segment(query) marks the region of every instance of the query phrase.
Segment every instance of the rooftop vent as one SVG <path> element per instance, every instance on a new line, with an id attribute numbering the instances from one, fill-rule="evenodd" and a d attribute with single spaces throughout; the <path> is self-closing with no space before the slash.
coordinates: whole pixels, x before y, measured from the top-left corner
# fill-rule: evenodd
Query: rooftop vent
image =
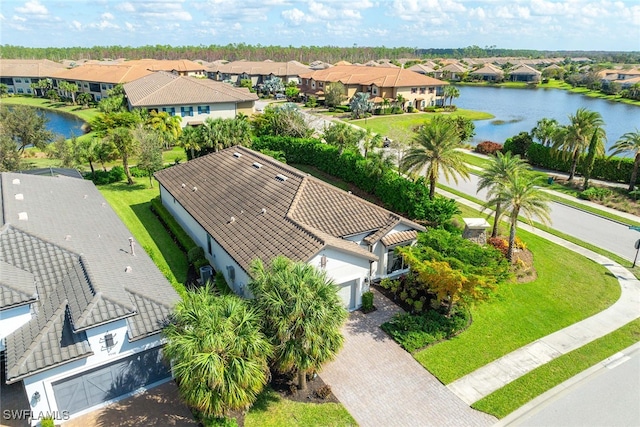
<path id="1" fill-rule="evenodd" d="M 234 216 L 231 216 L 229 222 L 230 223 L 234 223 L 236 219 Z"/>
<path id="2" fill-rule="evenodd" d="M 254 162 L 252 166 L 255 168 L 260 169 L 262 166 L 263 165 L 257 162 Z"/>
<path id="3" fill-rule="evenodd" d="M 22 212 L 18 213 L 18 219 L 23 221 L 27 221 L 28 220 L 28 216 L 27 212 Z"/>
<path id="4" fill-rule="evenodd" d="M 234 157 L 239 158 L 243 155 L 242 154 L 237 152 L 234 152 L 233 155 Z"/>
<path id="5" fill-rule="evenodd" d="M 85 194 L 83 198 L 86 199 L 88 198 L 88 195 Z"/>
<path id="6" fill-rule="evenodd" d="M 195 185 L 192 190 L 194 191 L 192 192 L 196 192 L 197 191 L 197 187 Z"/>
<path id="7" fill-rule="evenodd" d="M 267 211 L 266 208 L 262 208 L 261 210 L 261 214 L 264 215 L 265 215 Z"/>
<path id="8" fill-rule="evenodd" d="M 12 180 L 12 184 L 16 185 L 20 185 L 20 179 L 16 178 Z"/>
<path id="9" fill-rule="evenodd" d="M 276 179 L 282 182 L 284 182 L 289 178 L 281 174 L 277 174 L 279 175 L 276 175 Z"/>
<path id="10" fill-rule="evenodd" d="M 181 187 L 184 188 L 186 187 L 186 184 L 184 183 L 182 183 Z"/>
<path id="11" fill-rule="evenodd" d="M 64 239 L 66 241 L 70 241 L 71 239 L 71 235 L 67 234 Z"/>
<path id="12" fill-rule="evenodd" d="M 125 272 L 127 273 L 131 273 L 132 271 L 132 267 L 130 266 L 126 266 L 125 268 Z"/>
<path id="13" fill-rule="evenodd" d="M 17 193 L 19 194 L 15 194 L 15 199 L 18 200 L 24 200 L 24 195 L 21 193 Z"/>

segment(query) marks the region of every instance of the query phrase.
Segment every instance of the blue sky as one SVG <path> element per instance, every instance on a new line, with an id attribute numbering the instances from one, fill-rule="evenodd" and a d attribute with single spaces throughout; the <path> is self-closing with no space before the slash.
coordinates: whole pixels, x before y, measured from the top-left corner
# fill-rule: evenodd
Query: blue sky
<path id="1" fill-rule="evenodd" d="M 108 45 L 138 46 L 145 45 L 201 45 L 239 43 L 289 46 L 400 46 L 424 48 L 450 48 L 471 46 L 547 50 L 640 50 L 640 0 L 328 0 L 90 0 L 2 0 L 0 4 L 0 43 L 33 47 L 58 47 Z"/>

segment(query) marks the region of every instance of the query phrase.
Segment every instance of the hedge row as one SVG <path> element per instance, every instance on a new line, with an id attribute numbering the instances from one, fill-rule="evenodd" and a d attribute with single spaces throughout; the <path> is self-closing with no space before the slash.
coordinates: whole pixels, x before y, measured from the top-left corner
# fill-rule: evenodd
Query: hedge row
<path id="1" fill-rule="evenodd" d="M 192 249 L 197 247 L 195 241 L 186 233 L 182 227 L 162 204 L 160 196 L 157 196 L 151 200 L 151 209 L 164 223 L 169 230 L 176 239 L 178 244 L 181 246 L 183 251 L 188 253 Z"/>
<path id="2" fill-rule="evenodd" d="M 595 159 L 594 165 L 591 178 L 614 182 L 629 183 L 634 163 L 634 159 L 617 157 L 611 158 L 606 157 Z M 553 153 L 551 147 L 546 147 L 538 143 L 534 143 L 528 148 L 526 156 L 531 165 L 563 172 L 569 172 L 571 164 L 570 160 L 566 160 L 556 153 Z M 578 164 L 578 172 L 583 171 L 583 164 L 586 156 L 582 156 Z"/>
<path id="3" fill-rule="evenodd" d="M 388 209 L 409 218 L 436 226 L 443 226 L 449 223 L 451 219 L 458 211 L 455 200 L 438 197 L 429 200 L 428 191 L 423 178 L 413 182 L 399 175 L 395 170 L 389 169 L 377 176 L 372 175 L 368 160 L 364 159 L 361 154 L 346 151 L 341 155 L 338 148 L 321 142 L 316 139 L 305 139 L 271 136 L 265 136 L 254 139 L 253 149 L 260 151 L 265 149 L 285 152 L 286 162 L 313 166 L 328 174 L 353 184 L 364 191 L 378 197 Z"/>

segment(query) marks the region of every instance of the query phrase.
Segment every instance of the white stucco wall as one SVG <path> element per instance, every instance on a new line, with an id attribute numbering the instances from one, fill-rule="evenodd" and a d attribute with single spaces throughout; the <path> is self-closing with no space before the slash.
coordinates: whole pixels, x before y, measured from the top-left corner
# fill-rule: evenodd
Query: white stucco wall
<path id="1" fill-rule="evenodd" d="M 0 351 L 5 350 L 5 345 L 4 338 L 12 333 L 31 319 L 30 304 L 26 304 L 21 306 L 11 308 L 3 310 L 0 310 Z"/>

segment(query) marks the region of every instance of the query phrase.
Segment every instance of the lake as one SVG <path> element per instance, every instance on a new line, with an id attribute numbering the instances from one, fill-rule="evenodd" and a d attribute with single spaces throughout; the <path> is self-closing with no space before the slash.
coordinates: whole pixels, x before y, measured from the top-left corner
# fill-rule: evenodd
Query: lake
<path id="1" fill-rule="evenodd" d="M 580 107 L 599 112 L 603 116 L 607 137 L 606 148 L 614 144 L 623 134 L 640 128 L 640 107 L 621 103 L 592 98 L 558 89 L 485 87 L 457 86 L 461 96 L 452 102 L 460 108 L 488 112 L 496 117 L 491 120 L 474 121 L 476 132 L 472 142 L 477 143 L 486 140 L 502 143 L 507 139 L 523 131 L 530 132 L 541 118 L 555 118 L 562 125 L 569 124 L 569 115 L 574 114 Z"/>
<path id="2" fill-rule="evenodd" d="M 73 136 L 80 136 L 84 134 L 82 127 L 85 122 L 74 115 L 52 110 L 38 109 L 39 113 L 43 114 L 48 118 L 47 129 L 54 132 L 56 134 L 62 135 L 66 138 L 70 138 Z"/>

